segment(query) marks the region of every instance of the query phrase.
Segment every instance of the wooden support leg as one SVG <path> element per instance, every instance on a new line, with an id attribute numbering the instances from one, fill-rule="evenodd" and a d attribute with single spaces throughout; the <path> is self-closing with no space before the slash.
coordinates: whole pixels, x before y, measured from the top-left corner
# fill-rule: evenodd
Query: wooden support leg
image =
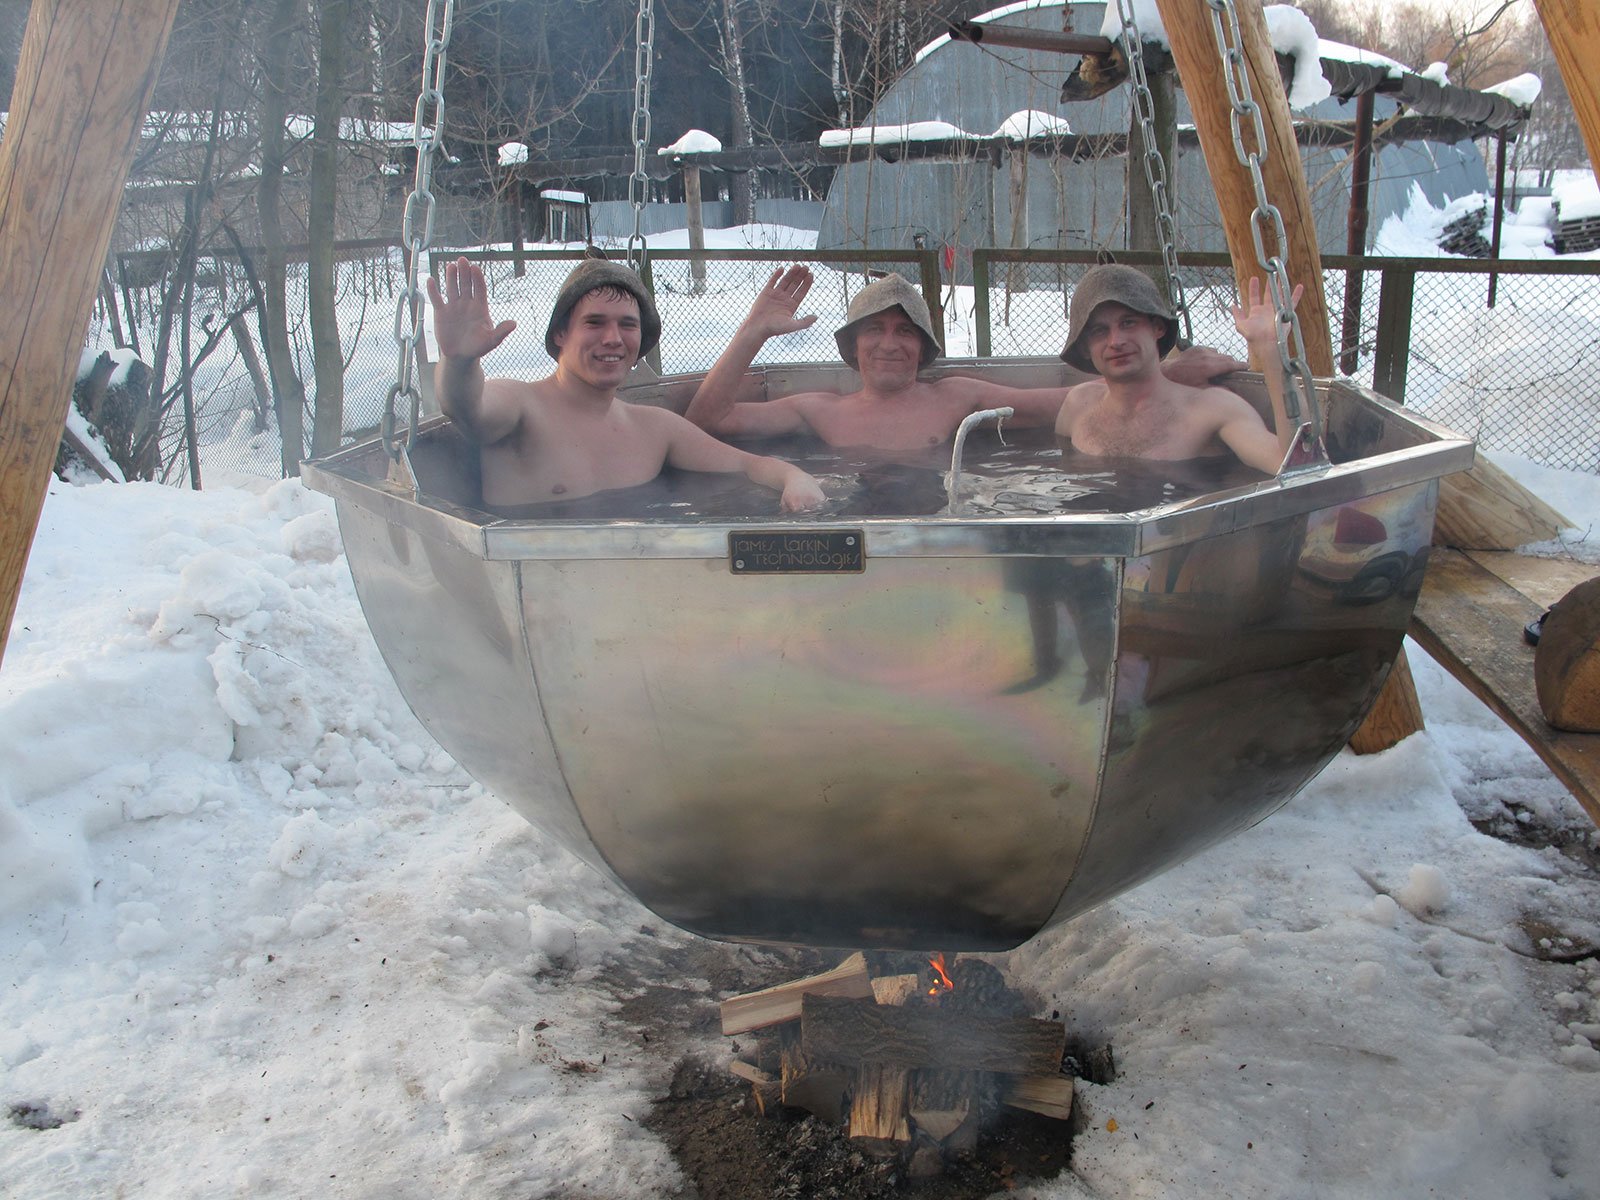
<path id="1" fill-rule="evenodd" d="M 1366 719 L 1349 741 L 1350 748 L 1357 754 L 1371 754 L 1390 748 L 1424 727 L 1424 719 L 1405 651 L 1402 646 L 1387 680 Z"/>

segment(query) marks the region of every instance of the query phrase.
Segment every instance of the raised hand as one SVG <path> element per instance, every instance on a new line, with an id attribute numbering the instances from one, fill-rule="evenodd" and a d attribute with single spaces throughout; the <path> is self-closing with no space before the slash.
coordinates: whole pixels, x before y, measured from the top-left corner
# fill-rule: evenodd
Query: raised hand
<path id="1" fill-rule="evenodd" d="M 796 316 L 798 307 L 812 286 L 813 276 L 809 268 L 801 263 L 784 268 L 775 269 L 767 283 L 757 295 L 744 322 L 745 328 L 765 338 L 799 331 L 809 327 L 818 319 L 815 314 L 803 317 Z"/>
<path id="2" fill-rule="evenodd" d="M 1237 330 L 1251 343 L 1263 340 L 1277 341 L 1277 313 L 1269 299 L 1263 299 L 1260 279 L 1253 276 L 1249 282 L 1247 303 L 1230 306 Z M 1304 291 L 1303 285 L 1295 285 L 1290 296 L 1290 308 L 1296 307 Z"/>
<path id="3" fill-rule="evenodd" d="M 478 359 L 497 348 L 517 326 L 511 319 L 495 324 L 489 309 L 487 285 L 482 270 L 463 257 L 445 266 L 443 289 L 431 275 L 426 282 L 434 312 L 433 325 L 437 352 L 444 358 Z"/>

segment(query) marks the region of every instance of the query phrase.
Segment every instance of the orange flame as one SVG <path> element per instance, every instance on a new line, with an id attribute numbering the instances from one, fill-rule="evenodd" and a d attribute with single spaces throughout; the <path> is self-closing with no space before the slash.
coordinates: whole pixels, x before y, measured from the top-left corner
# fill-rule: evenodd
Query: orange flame
<path id="1" fill-rule="evenodd" d="M 932 996 L 939 996 L 954 989 L 954 983 L 946 969 L 946 963 L 944 954 L 940 953 L 928 960 L 933 974 L 933 981 L 926 994 Z"/>

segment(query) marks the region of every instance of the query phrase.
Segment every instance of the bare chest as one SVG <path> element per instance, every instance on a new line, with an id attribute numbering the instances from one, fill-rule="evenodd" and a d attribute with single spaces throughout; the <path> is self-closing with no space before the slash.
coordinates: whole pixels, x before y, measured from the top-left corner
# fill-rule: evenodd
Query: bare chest
<path id="1" fill-rule="evenodd" d="M 965 409 L 948 403 L 910 398 L 892 405 L 862 405 L 845 402 L 820 406 L 806 414 L 808 424 L 820 439 L 833 446 L 869 446 L 886 450 L 913 450 L 938 445 L 950 439 Z"/>
<path id="2" fill-rule="evenodd" d="M 543 419 L 527 422 L 517 437 L 484 449 L 482 465 L 485 501 L 497 507 L 579 498 L 598 492 L 647 484 L 660 473 L 666 457 L 666 444 L 625 420 L 574 422 Z"/>
<path id="3" fill-rule="evenodd" d="M 1073 425 L 1071 441 L 1080 452 L 1097 456 L 1181 460 L 1216 453 L 1212 437 L 1176 405 L 1162 405 L 1126 411 L 1101 403 L 1089 408 Z"/>

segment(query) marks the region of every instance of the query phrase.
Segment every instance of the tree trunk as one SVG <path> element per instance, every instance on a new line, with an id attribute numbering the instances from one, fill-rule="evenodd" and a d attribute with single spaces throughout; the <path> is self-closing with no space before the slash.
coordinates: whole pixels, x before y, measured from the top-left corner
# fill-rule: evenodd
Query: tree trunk
<path id="1" fill-rule="evenodd" d="M 741 0 L 723 0 L 722 46 L 725 72 L 730 88 L 733 148 L 737 149 L 751 145 L 751 126 L 739 9 Z M 734 172 L 730 176 L 730 196 L 732 203 L 732 218 L 735 225 L 751 224 L 755 220 L 752 172 Z"/>
<path id="2" fill-rule="evenodd" d="M 287 151 L 285 130 L 288 102 L 289 73 L 295 35 L 301 19 L 301 0 L 275 0 L 262 63 L 261 142 L 261 178 L 256 196 L 263 249 L 263 277 L 264 306 L 261 316 L 263 346 L 275 396 L 281 444 L 281 466 L 284 477 L 298 476 L 300 460 L 305 450 L 304 427 L 305 391 L 295 365 L 288 334 L 285 240 L 281 222 L 281 192 Z"/>
<path id="3" fill-rule="evenodd" d="M 337 322 L 334 254 L 340 122 L 346 93 L 347 43 L 345 31 L 349 16 L 349 0 L 322 0 L 319 16 L 318 79 L 312 142 L 308 221 L 308 289 L 315 381 L 313 455 L 326 455 L 338 449 L 343 433 L 343 353 Z"/>

